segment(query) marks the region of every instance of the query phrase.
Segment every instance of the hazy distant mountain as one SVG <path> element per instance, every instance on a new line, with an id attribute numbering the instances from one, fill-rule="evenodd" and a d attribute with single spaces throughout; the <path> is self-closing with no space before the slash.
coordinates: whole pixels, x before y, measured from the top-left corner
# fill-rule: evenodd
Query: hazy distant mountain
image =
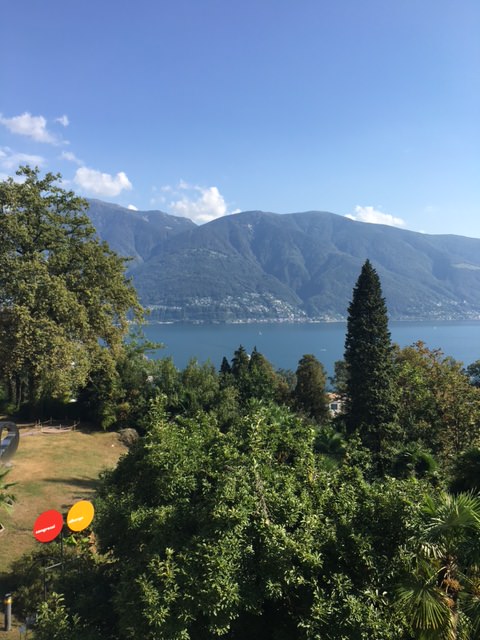
<path id="1" fill-rule="evenodd" d="M 451 235 L 432 236 L 380 225 L 360 223 L 331 213 L 311 212 L 280 215 L 256 211 L 226 216 L 199 227 L 189 220 L 158 212 L 136 212 L 98 201 L 91 201 L 90 215 L 99 235 L 121 254 L 135 257 L 130 269 L 142 303 L 153 308 L 152 318 L 163 320 L 181 319 L 186 320 L 309 319 L 339 319 L 345 317 L 354 284 L 364 261 L 368 256 L 379 273 L 391 318 L 416 319 L 472 318 L 480 316 L 480 240 Z"/>
<path id="2" fill-rule="evenodd" d="M 120 255 L 132 257 L 134 263 L 141 263 L 148 260 L 153 250 L 161 250 L 166 242 L 171 236 L 196 226 L 192 221 L 186 218 L 173 216 L 159 211 L 146 211 L 138 212 L 113 204 L 89 198 L 89 216 L 100 237 L 108 243 Z"/>

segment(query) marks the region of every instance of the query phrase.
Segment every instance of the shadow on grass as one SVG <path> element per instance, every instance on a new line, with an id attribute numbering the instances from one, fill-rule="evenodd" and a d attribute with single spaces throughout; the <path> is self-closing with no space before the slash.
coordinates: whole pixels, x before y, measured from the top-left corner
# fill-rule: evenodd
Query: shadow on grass
<path id="1" fill-rule="evenodd" d="M 95 490 L 98 486 L 99 480 L 97 479 L 86 478 L 76 477 L 64 477 L 60 478 L 47 478 L 43 481 L 47 483 L 69 485 L 88 490 Z"/>
<path id="2" fill-rule="evenodd" d="M 79 492 L 74 491 L 73 501 L 91 498 L 92 493 L 98 488 L 99 483 L 99 479 L 95 479 L 74 477 L 68 477 L 66 478 L 48 478 L 43 481 L 46 483 L 50 483 L 54 484 L 67 485 L 77 488 Z M 62 505 L 63 510 L 72 507 L 72 502 Z"/>

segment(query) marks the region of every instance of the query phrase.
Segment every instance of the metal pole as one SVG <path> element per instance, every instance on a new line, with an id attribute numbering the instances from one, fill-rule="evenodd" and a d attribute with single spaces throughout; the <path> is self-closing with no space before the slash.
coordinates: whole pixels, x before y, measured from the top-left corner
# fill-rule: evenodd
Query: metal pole
<path id="1" fill-rule="evenodd" d="M 9 632 L 11 629 L 11 619 L 12 611 L 11 613 L 12 601 L 12 597 L 10 593 L 6 593 L 4 600 L 4 613 L 5 617 L 4 630 Z"/>
<path id="2" fill-rule="evenodd" d="M 60 535 L 61 555 L 61 566 L 62 576 L 64 573 L 64 545 L 63 526 Z"/>

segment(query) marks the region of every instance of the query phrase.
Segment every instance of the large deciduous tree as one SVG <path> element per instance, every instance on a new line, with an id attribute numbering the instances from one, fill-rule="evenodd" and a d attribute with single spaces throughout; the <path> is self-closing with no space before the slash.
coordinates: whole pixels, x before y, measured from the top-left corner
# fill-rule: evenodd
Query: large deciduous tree
<path id="1" fill-rule="evenodd" d="M 140 310 L 135 291 L 125 277 L 125 262 L 96 237 L 95 230 L 85 212 L 88 202 L 59 187 L 60 176 L 48 173 L 42 178 L 37 168 L 21 167 L 17 172 L 19 180 L 10 178 L 0 183 L 0 376 L 8 390 L 10 401 L 17 407 L 26 401 L 34 405 L 44 397 L 67 397 L 84 384 L 101 351 L 113 359 L 121 346 L 127 329 L 127 314 L 131 309 L 138 317 Z"/>
<path id="2" fill-rule="evenodd" d="M 447 464 L 462 452 L 480 444 L 480 389 L 470 384 L 469 379 L 462 368 L 462 363 L 444 355 L 441 350 L 430 350 L 420 341 L 412 345 L 397 351 L 395 355 L 397 385 L 399 392 L 399 422 L 407 440 L 420 442 Z"/>
<path id="3" fill-rule="evenodd" d="M 233 423 L 226 433 L 218 429 L 211 415 L 199 412 L 194 418 L 167 419 L 160 406 L 153 408 L 145 437 L 121 460 L 115 471 L 105 475 L 96 504 L 97 547 L 108 554 L 113 580 L 116 637 L 173 640 L 201 640 L 209 638 L 287 640 L 341 639 L 398 640 L 406 638 L 403 616 L 392 611 L 392 595 L 402 561 L 400 551 L 413 530 L 405 524 L 415 521 L 421 489 L 416 481 L 388 481 L 369 484 L 347 463 L 337 470 L 324 467 L 324 458 L 314 455 L 315 429 L 285 409 L 259 401 L 250 404 L 251 412 Z"/>
<path id="4" fill-rule="evenodd" d="M 353 291 L 353 297 L 348 309 L 348 321 L 345 348 L 345 360 L 347 368 L 347 425 L 350 433 L 358 429 L 364 444 L 370 448 L 374 454 L 381 457 L 385 452 L 396 415 L 396 409 L 393 390 L 393 361 L 391 340 L 388 325 L 387 310 L 378 275 L 368 259 L 364 264 Z"/>

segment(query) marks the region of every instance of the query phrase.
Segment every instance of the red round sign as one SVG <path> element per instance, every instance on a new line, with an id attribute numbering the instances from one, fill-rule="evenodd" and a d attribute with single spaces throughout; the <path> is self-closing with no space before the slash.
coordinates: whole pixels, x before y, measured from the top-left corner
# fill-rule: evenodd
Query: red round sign
<path id="1" fill-rule="evenodd" d="M 63 515 L 54 509 L 43 512 L 36 520 L 33 529 L 34 537 L 40 542 L 45 543 L 54 540 L 60 533 L 63 527 Z"/>

